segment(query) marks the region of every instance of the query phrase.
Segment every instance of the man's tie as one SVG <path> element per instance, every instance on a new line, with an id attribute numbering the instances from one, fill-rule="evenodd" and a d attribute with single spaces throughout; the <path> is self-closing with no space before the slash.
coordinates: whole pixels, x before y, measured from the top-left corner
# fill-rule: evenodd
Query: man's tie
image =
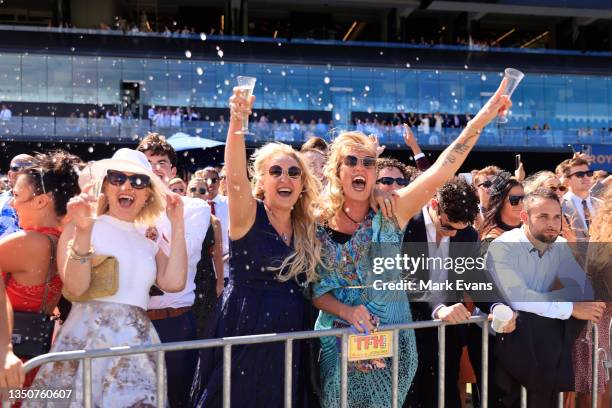
<path id="1" fill-rule="evenodd" d="M 585 199 L 586 200 L 582 200 L 582 204 L 584 213 L 587 230 L 590 228 L 591 219 L 591 215 L 587 204 L 587 200 Z"/>
<path id="2" fill-rule="evenodd" d="M 211 209 L 211 213 L 212 215 L 216 215 L 215 212 L 215 202 L 211 200 L 208 200 L 207 202 L 209 205 Z"/>

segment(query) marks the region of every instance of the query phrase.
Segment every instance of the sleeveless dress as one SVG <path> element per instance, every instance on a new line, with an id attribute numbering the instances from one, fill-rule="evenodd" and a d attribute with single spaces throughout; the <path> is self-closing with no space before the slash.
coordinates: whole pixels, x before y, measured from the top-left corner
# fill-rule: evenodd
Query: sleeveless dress
<path id="1" fill-rule="evenodd" d="M 293 280 L 281 282 L 276 279 L 277 271 L 268 268 L 280 266 L 283 260 L 293 252 L 281 239 L 270 223 L 262 201 L 257 201 L 256 219 L 253 226 L 243 238 L 230 242 L 230 281 L 224 293 L 224 300 L 220 302 L 211 319 L 206 338 L 216 338 L 299 331 L 305 330 L 304 319 L 305 299 L 297 282 Z M 283 407 L 284 363 L 284 342 L 232 347 L 231 370 L 231 406 L 236 408 L 247 407 Z M 201 349 L 198 365 L 191 393 L 192 405 L 199 407 L 220 407 L 222 403 L 223 348 Z M 292 408 L 304 403 L 304 388 L 306 376 L 306 365 L 302 363 L 301 352 L 303 347 L 298 340 L 293 343 L 292 388 Z"/>
<path id="2" fill-rule="evenodd" d="M 46 283 L 31 286 L 19 284 L 9 273 L 3 272 L 3 279 L 5 283 L 5 289 L 8 298 L 14 311 L 23 312 L 40 312 L 42 307 Z M 53 270 L 46 272 L 54 275 L 49 279 L 45 310 L 52 311 L 57 305 L 61 296 L 61 292 L 63 284 L 54 267 Z M 46 235 L 57 242 L 61 234 L 60 230 L 56 228 L 33 228 L 28 230 L 35 231 Z M 28 372 L 25 379 L 23 387 L 29 387 L 36 375 L 38 368 Z M 22 362 L 26 362 L 28 358 L 21 358 Z M 52 247 L 55 248 L 55 242 Z"/>
<path id="3" fill-rule="evenodd" d="M 92 243 L 96 255 L 111 255 L 117 257 L 119 273 L 119 287 L 115 295 L 84 302 L 74 302 L 70 314 L 62 326 L 50 352 L 97 349 L 128 345 L 132 346 L 160 344 L 159 338 L 146 313 L 150 289 L 156 278 L 156 244 L 140 234 L 132 223 L 122 221 L 108 215 L 101 215 L 95 222 L 92 233 Z M 154 407 L 156 403 L 156 360 L 154 354 L 138 354 L 127 356 L 92 359 L 92 400 L 96 406 L 111 407 Z M 33 383 L 32 388 L 51 390 L 72 390 L 71 399 L 58 402 L 56 406 L 83 407 L 83 368 L 80 360 L 43 364 Z M 54 406 L 43 401 L 26 401 L 23 406 Z"/>
<path id="4" fill-rule="evenodd" d="M 319 267 L 320 281 L 314 285 L 313 292 L 315 298 L 327 293 L 334 295 L 340 302 L 351 306 L 364 305 L 378 320 L 380 325 L 386 325 L 412 322 L 411 310 L 404 291 L 396 290 L 374 290 L 373 281 L 379 279 L 385 282 L 397 281 L 401 280 L 401 269 L 388 269 L 380 274 L 373 274 L 373 258 L 384 257 L 394 258 L 401 250 L 403 232 L 392 222 L 382 217 L 382 213 L 370 212 L 346 242 L 335 239 L 334 234 L 322 227 L 318 231 L 318 236 L 322 243 L 322 258 L 327 265 Z M 392 406 L 392 358 L 377 359 L 373 364 L 349 363 L 348 378 L 348 405 L 352 408 L 361 407 L 365 408 L 388 407 Z M 321 406 L 325 408 L 336 408 L 341 398 L 340 391 L 340 346 L 337 337 L 322 337 L 321 342 L 322 352 L 320 362 L 321 385 L 322 389 Z M 401 330 L 399 338 L 399 373 L 398 406 L 402 406 L 415 374 L 418 362 L 414 330 Z M 349 325 L 332 314 L 321 311 L 315 327 L 316 331 Z"/>

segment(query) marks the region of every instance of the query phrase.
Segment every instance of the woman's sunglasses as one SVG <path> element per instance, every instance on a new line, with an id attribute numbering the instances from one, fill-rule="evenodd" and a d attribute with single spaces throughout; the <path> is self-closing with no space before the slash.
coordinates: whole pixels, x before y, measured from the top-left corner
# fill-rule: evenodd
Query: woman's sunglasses
<path id="1" fill-rule="evenodd" d="M 122 172 L 114 170 L 107 170 L 107 177 L 110 184 L 116 186 L 122 186 L 128 179 L 133 189 L 144 189 L 150 185 L 151 181 L 150 177 L 146 175 L 138 174 L 131 175 L 129 176 Z"/>
<path id="2" fill-rule="evenodd" d="M 381 184 L 390 186 L 391 185 L 395 182 L 397 185 L 402 186 L 406 186 L 409 184 L 409 180 L 405 178 L 404 178 L 383 177 L 382 177 L 376 180 L 376 184 Z"/>
<path id="3" fill-rule="evenodd" d="M 520 195 L 514 196 L 514 195 L 507 196 L 511 206 L 516 206 L 523 200 L 525 196 L 524 195 Z"/>
<path id="4" fill-rule="evenodd" d="M 295 166 L 291 166 L 285 171 L 280 165 L 274 165 L 269 168 L 268 173 L 272 176 L 276 178 L 280 178 L 285 172 L 288 177 L 293 179 L 297 179 L 301 177 L 302 171 L 299 167 Z"/>
<path id="5" fill-rule="evenodd" d="M 177 188 L 173 188 L 170 190 L 174 193 L 181 194 L 185 192 L 185 189 L 181 187 Z"/>
<path id="6" fill-rule="evenodd" d="M 208 193 L 206 192 L 208 191 L 204 188 L 199 188 L 199 189 L 195 187 L 192 187 L 188 190 L 192 193 L 196 193 L 196 192 L 201 195 Z"/>
<path id="7" fill-rule="evenodd" d="M 567 191 L 567 187 L 562 185 L 558 185 L 560 186 L 548 186 L 547 188 L 555 192 L 558 190 L 559 192 L 563 192 Z"/>
<path id="8" fill-rule="evenodd" d="M 346 166 L 351 167 L 356 167 L 360 161 L 362 165 L 362 166 L 366 168 L 371 168 L 375 166 L 376 164 L 376 160 L 374 157 L 368 156 L 361 158 L 351 155 L 347 155 L 346 157 L 345 155 L 343 162 Z"/>

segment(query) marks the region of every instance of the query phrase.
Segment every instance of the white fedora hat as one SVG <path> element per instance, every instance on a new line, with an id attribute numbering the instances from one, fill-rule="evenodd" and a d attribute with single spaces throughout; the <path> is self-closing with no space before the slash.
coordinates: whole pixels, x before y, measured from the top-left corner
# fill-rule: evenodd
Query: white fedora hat
<path id="1" fill-rule="evenodd" d="M 82 171 L 79 177 L 79 184 L 82 189 L 93 180 L 103 180 L 107 175 L 107 170 L 113 170 L 130 173 L 147 175 L 150 179 L 153 187 L 164 196 L 171 193 L 169 189 L 161 179 L 153 173 L 152 168 L 145 154 L 139 151 L 127 148 L 121 148 L 115 152 L 112 158 L 96 161 L 92 163 Z"/>

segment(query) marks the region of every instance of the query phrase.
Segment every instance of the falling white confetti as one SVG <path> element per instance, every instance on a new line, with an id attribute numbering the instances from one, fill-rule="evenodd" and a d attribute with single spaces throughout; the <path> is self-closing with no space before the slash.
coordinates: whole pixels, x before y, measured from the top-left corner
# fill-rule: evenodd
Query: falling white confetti
<path id="1" fill-rule="evenodd" d="M 481 81 L 485 81 L 487 80 L 487 76 L 484 74 L 482 74 L 481 77 Z"/>
<path id="2" fill-rule="evenodd" d="M 468 69 L 468 65 L 464 65 L 464 69 L 468 70 L 466 69 Z"/>
<path id="3" fill-rule="evenodd" d="M 93 153 L 94 151 L 94 149 L 91 145 L 88 149 L 88 150 L 89 153 Z"/>
<path id="4" fill-rule="evenodd" d="M 325 78 L 324 76 L 324 82 L 325 84 L 329 84 L 330 82 L 330 78 L 326 76 Z"/>
<path id="5" fill-rule="evenodd" d="M 224 85 L 229 86 L 230 83 L 229 80 L 226 79 L 224 82 Z"/>
<path id="6" fill-rule="evenodd" d="M 341 117 L 342 116 L 338 113 L 335 114 L 335 119 L 336 121 L 340 121 Z"/>
<path id="7" fill-rule="evenodd" d="M 410 68 L 411 64 L 410 66 L 410 63 L 406 63 L 406 67 L 409 68 Z"/>
<path id="8" fill-rule="evenodd" d="M 192 54 L 191 51 L 187 50 L 186 49 L 185 54 L 186 58 L 191 58 Z"/>
<path id="9" fill-rule="evenodd" d="M 370 88 L 367 84 L 364 88 L 366 92 L 369 92 L 370 90 Z"/>
<path id="10" fill-rule="evenodd" d="M 200 39 L 203 41 L 206 41 L 207 37 L 205 33 L 201 33 L 200 35 Z"/>
<path id="11" fill-rule="evenodd" d="M 197 67 L 196 72 L 198 76 L 199 76 L 203 75 L 204 71 L 201 67 Z"/>

